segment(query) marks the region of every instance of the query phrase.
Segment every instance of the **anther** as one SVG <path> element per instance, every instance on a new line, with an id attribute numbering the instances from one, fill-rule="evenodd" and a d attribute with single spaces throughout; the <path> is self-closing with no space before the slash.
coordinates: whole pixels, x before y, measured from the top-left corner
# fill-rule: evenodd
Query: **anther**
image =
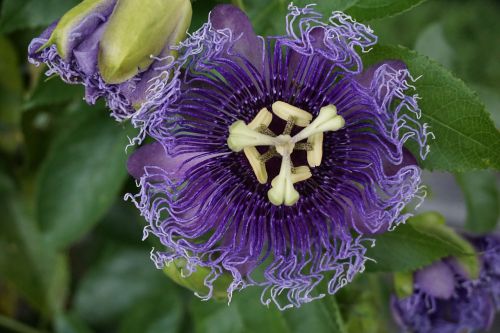
<path id="1" fill-rule="evenodd" d="M 318 133 L 313 135 L 308 138 L 308 144 L 311 148 L 311 149 L 307 151 L 307 160 L 310 167 L 316 167 L 321 165 L 322 158 L 323 154 L 323 140 L 324 136 L 323 133 Z"/>
<path id="2" fill-rule="evenodd" d="M 244 147 L 244 153 L 251 166 L 256 177 L 259 183 L 264 184 L 268 182 L 268 176 L 264 161 L 262 161 L 262 155 L 260 155 L 255 147 Z"/>
<path id="3" fill-rule="evenodd" d="M 288 121 L 292 116 L 295 121 L 295 125 L 302 127 L 305 127 L 309 125 L 313 117 L 310 113 L 284 102 L 278 101 L 273 104 L 272 107 L 273 113 L 284 121 Z"/>
<path id="4" fill-rule="evenodd" d="M 272 120 L 272 114 L 266 109 L 268 108 L 262 108 L 256 116 L 248 125 L 249 128 L 255 130 L 263 127 L 264 128 L 268 128 Z"/>

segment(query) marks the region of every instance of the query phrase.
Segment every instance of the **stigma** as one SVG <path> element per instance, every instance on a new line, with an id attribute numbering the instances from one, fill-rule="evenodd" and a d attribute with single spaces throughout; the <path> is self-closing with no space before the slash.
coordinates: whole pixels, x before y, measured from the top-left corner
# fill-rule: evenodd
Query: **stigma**
<path id="1" fill-rule="evenodd" d="M 321 108 L 318 116 L 313 121 L 313 114 L 281 101 L 277 101 L 272 106 L 272 114 L 267 108 L 263 108 L 249 124 L 239 120 L 232 124 L 229 129 L 228 146 L 232 151 L 244 153 L 259 183 L 265 184 L 269 181 L 266 166 L 266 162 L 272 158 L 277 156 L 281 158 L 281 164 L 279 173 L 271 182 L 271 187 L 268 193 L 268 198 L 271 203 L 278 206 L 282 205 L 291 206 L 299 201 L 300 195 L 293 184 L 309 179 L 312 175 L 310 168 L 320 167 L 323 156 L 323 143 L 324 133 L 330 131 L 337 131 L 344 127 L 345 121 L 343 117 L 337 114 L 337 109 L 333 104 Z M 292 161 L 293 151 L 306 150 L 308 166 L 293 166 Z M 269 129 L 274 115 L 287 123 L 282 134 L 277 135 Z M 256 147 L 269 147 L 266 153 L 260 154 Z M 297 134 L 291 136 L 292 130 L 296 126 L 302 128 Z"/>

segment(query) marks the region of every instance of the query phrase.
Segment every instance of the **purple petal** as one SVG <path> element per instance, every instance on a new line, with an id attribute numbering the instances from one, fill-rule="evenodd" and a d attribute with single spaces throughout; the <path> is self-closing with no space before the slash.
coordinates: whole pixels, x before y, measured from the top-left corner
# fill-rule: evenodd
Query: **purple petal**
<path id="1" fill-rule="evenodd" d="M 232 49 L 232 51 L 247 58 L 257 69 L 261 68 L 263 56 L 263 46 L 261 41 L 254 32 L 252 25 L 247 15 L 236 6 L 225 4 L 227 5 L 217 5 L 211 12 L 210 17 L 210 21 L 215 30 L 229 29 L 232 32 L 233 38 L 237 40 Z"/>
<path id="2" fill-rule="evenodd" d="M 97 63 L 99 48 L 99 42 L 104 31 L 106 26 L 107 25 L 103 24 L 96 30 L 73 51 L 76 60 L 82 71 L 87 75 L 91 76 L 97 72 Z"/>
<path id="3" fill-rule="evenodd" d="M 455 288 L 455 278 L 452 270 L 446 263 L 439 261 L 430 266 L 416 272 L 415 275 L 415 284 L 423 291 L 427 294 L 440 299 L 449 299 L 453 295 Z"/>
<path id="4" fill-rule="evenodd" d="M 141 147 L 130 156 L 127 163 L 127 168 L 130 175 L 137 179 L 139 179 L 147 173 L 147 168 L 152 167 L 159 168 L 167 173 L 172 175 L 173 178 L 181 178 L 186 170 L 193 164 L 189 160 L 196 155 L 194 154 L 185 154 L 174 157 L 170 156 L 159 142 L 153 142 L 155 143 L 147 144 Z"/>
<path id="5" fill-rule="evenodd" d="M 155 79 L 161 71 L 158 70 L 157 67 L 161 61 L 155 61 L 145 72 L 138 74 L 138 80 L 129 80 L 119 85 L 121 92 L 133 106 L 137 106 L 142 104 L 147 98 L 147 91 L 150 86 Z"/>
<path id="6" fill-rule="evenodd" d="M 402 168 L 409 166 L 418 166 L 417 160 L 416 159 L 414 155 L 407 149 L 403 147 L 402 150 L 403 154 L 402 155 L 402 160 L 400 164 L 396 165 L 392 163 L 388 160 L 387 159 L 383 161 L 384 172 L 389 176 L 393 176 L 397 174 Z"/>
<path id="7" fill-rule="evenodd" d="M 28 48 L 28 56 L 31 58 L 36 59 L 38 51 L 50 38 L 59 21 L 60 20 L 55 20 L 49 27 L 43 31 L 41 35 L 37 38 L 33 39 Z"/>
<path id="8" fill-rule="evenodd" d="M 104 23 L 106 22 L 108 18 L 112 13 L 117 0 L 106 0 L 108 1 L 103 1 L 103 3 L 87 13 L 87 15 L 79 22 L 77 22 L 69 32 L 70 36 L 66 45 L 65 53 L 69 57 L 73 54 L 73 50 L 76 48 L 88 38 L 93 35 L 96 30 Z M 70 59 L 64 59 L 67 61 Z"/>

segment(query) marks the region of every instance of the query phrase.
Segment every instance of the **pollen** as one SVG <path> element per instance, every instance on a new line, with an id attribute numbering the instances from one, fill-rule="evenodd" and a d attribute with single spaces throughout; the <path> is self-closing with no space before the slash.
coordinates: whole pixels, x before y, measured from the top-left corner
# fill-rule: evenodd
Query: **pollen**
<path id="1" fill-rule="evenodd" d="M 277 101 L 272 106 L 272 113 L 264 107 L 248 125 L 240 120 L 232 124 L 229 129 L 228 146 L 234 153 L 243 151 L 259 183 L 264 184 L 268 183 L 268 175 L 265 163 L 270 159 L 277 156 L 281 158 L 281 165 L 279 174 L 271 181 L 271 187 L 268 192 L 268 198 L 271 203 L 278 206 L 283 205 L 292 206 L 300 199 L 300 195 L 293 185 L 311 178 L 312 174 L 310 169 L 321 165 L 323 154 L 323 141 L 325 132 L 337 131 L 345 126 L 345 119 L 338 114 L 335 105 L 329 105 L 321 108 L 318 116 L 313 121 L 313 114 L 281 101 Z M 298 150 L 307 151 L 308 166 L 292 166 L 292 154 Z M 287 122 L 282 135 L 275 135 L 269 128 L 273 119 L 273 115 Z M 268 146 L 269 150 L 265 154 L 260 154 L 256 147 Z M 296 126 L 303 129 L 291 137 L 292 129 Z"/>

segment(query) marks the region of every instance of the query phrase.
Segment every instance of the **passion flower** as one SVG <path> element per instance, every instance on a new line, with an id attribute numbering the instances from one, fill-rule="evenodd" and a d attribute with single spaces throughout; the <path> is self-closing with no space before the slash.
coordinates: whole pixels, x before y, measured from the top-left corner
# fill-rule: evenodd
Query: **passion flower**
<path id="1" fill-rule="evenodd" d="M 153 250 L 152 257 L 159 268 L 182 258 L 186 275 L 200 267 L 210 271 L 204 280 L 210 298 L 216 279 L 230 275 L 227 293 L 254 285 L 263 287 L 262 301 L 266 304 L 273 301 L 281 308 L 297 306 L 325 295 L 317 286 L 324 281 L 328 293 L 333 294 L 364 269 L 366 245 L 371 245 L 370 234 L 387 231 L 405 220 L 410 214 L 402 214 L 402 209 L 419 194 L 421 172 L 413 157 L 402 145 L 409 139 L 415 140 L 423 159 L 428 149 L 426 125 L 419 122 L 420 113 L 416 95 L 410 95 L 412 78 L 403 62 L 390 60 L 364 70 L 359 52 L 367 52 L 377 39 L 370 29 L 340 12 L 334 12 L 327 22 L 311 6 L 304 8 L 289 6 L 286 35 L 275 37 L 256 36 L 245 14 L 234 6 L 220 5 L 213 10 L 208 23 L 179 45 L 177 60 L 165 68 L 165 74 L 152 85 L 150 97 L 132 121 L 156 142 L 141 147 L 129 160 L 129 172 L 139 181 L 140 193 L 131 197 L 149 223 L 144 236 L 155 235 L 164 247 Z"/>

